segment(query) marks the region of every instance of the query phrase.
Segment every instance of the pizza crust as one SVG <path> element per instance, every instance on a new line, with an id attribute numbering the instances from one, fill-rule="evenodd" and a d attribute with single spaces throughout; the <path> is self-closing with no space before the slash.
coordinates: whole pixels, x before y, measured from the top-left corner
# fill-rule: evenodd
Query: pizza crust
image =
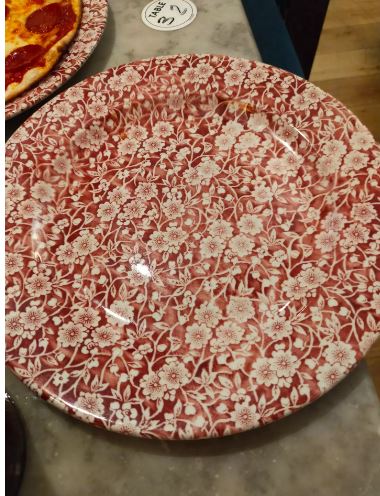
<path id="1" fill-rule="evenodd" d="M 31 68 L 24 74 L 23 79 L 19 82 L 15 82 L 8 85 L 5 92 L 5 102 L 7 102 L 19 95 L 38 81 L 51 71 L 52 67 L 55 65 L 68 45 L 74 37 L 78 29 L 81 18 L 81 0 L 70 0 L 71 5 L 76 17 L 76 19 L 72 30 L 59 40 L 45 53 L 44 57 L 45 61 L 44 66 L 39 66 Z"/>

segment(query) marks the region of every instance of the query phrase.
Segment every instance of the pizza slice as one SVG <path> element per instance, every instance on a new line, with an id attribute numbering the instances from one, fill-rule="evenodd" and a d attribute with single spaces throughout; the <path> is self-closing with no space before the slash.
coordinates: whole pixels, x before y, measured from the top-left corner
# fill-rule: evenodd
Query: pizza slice
<path id="1" fill-rule="evenodd" d="M 6 22 L 5 31 L 6 38 L 5 43 L 5 100 L 8 101 L 23 92 L 47 74 L 55 64 L 64 50 L 73 38 L 79 26 L 81 14 L 81 0 L 6 0 L 5 13 Z"/>

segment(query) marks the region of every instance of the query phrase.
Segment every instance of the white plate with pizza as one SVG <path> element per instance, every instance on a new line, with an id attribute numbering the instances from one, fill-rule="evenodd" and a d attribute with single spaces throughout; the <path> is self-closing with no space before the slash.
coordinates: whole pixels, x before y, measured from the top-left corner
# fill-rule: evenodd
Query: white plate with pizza
<path id="1" fill-rule="evenodd" d="M 6 20 L 6 52 L 5 67 L 6 91 L 5 119 L 10 119 L 23 112 L 45 99 L 70 79 L 81 67 L 93 52 L 103 33 L 106 24 L 108 7 L 107 0 L 6 0 L 5 12 Z"/>

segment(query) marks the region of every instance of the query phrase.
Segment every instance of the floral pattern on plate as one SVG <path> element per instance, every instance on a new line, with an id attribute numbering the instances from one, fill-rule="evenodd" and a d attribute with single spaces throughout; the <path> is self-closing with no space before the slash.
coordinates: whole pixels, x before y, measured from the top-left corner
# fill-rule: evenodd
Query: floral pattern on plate
<path id="1" fill-rule="evenodd" d="M 76 36 L 58 62 L 50 72 L 34 86 L 6 104 L 5 107 L 5 116 L 6 120 L 10 119 L 29 109 L 42 101 L 53 93 L 71 78 L 81 67 L 91 55 L 99 42 L 104 30 L 106 24 L 108 7 L 107 0 L 82 0 L 82 13 L 81 22 Z"/>
<path id="2" fill-rule="evenodd" d="M 340 103 L 310 83 L 284 71 L 259 63 L 223 56 L 185 55 L 150 59 L 107 70 L 65 91 L 38 111 L 13 135 L 6 148 L 7 168 L 7 300 L 6 331 L 7 363 L 28 386 L 52 403 L 86 422 L 131 435 L 169 439 L 187 439 L 223 436 L 269 423 L 305 406 L 337 384 L 360 359 L 379 335 L 380 289 L 378 259 L 380 243 L 379 208 L 380 148 L 365 127 Z"/>

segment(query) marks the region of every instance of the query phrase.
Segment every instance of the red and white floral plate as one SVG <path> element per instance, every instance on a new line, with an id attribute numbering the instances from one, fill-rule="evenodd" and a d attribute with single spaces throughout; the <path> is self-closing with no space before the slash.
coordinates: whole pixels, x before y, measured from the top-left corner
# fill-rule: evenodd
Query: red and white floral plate
<path id="1" fill-rule="evenodd" d="M 367 130 L 343 105 L 313 85 L 289 73 L 263 64 L 224 56 L 188 55 L 149 59 L 105 71 L 67 90 L 32 115 L 7 143 L 7 297 L 6 334 L 7 364 L 33 390 L 66 412 L 100 427 L 140 436 L 178 440 L 222 436 L 272 422 L 310 403 L 340 381 L 361 358 L 380 333 L 379 228 L 379 184 L 380 148 Z"/>
<path id="2" fill-rule="evenodd" d="M 5 105 L 5 116 L 6 120 L 10 119 L 29 109 L 42 101 L 53 93 L 71 78 L 83 65 L 93 52 L 101 38 L 106 24 L 108 7 L 107 0 L 82 0 L 82 14 L 80 26 L 74 39 L 59 61 L 49 74 L 37 83 L 37 85 L 28 90 Z"/>

